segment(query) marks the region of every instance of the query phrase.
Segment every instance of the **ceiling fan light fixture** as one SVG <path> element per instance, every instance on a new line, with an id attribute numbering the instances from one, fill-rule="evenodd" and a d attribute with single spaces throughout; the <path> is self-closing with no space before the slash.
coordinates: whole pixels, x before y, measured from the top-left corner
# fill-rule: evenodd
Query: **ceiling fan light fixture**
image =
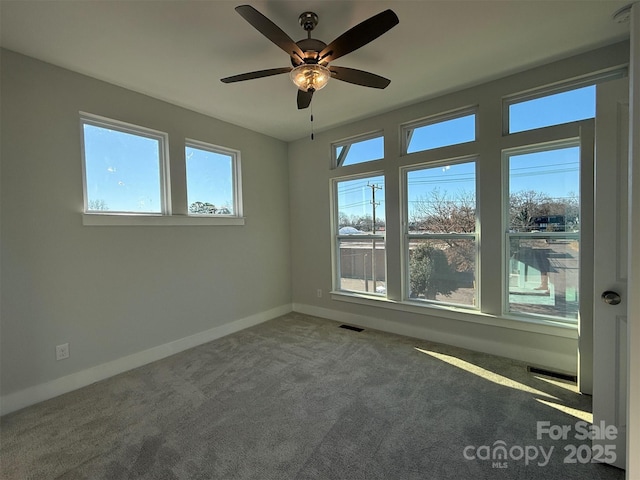
<path id="1" fill-rule="evenodd" d="M 297 109 L 304 109 L 309 107 L 314 92 L 323 88 L 332 76 L 340 81 L 372 88 L 383 89 L 389 85 L 390 80 L 370 72 L 344 67 L 327 67 L 331 62 L 366 45 L 380 36 L 399 23 L 397 15 L 389 9 L 371 17 L 348 30 L 328 44 L 320 40 L 311 37 L 311 33 L 317 24 L 318 16 L 312 12 L 304 12 L 299 18 L 300 24 L 307 33 L 307 38 L 295 42 L 279 27 L 253 7 L 249 5 L 236 6 L 236 11 L 257 30 L 287 54 L 293 67 L 272 68 L 221 78 L 222 83 L 231 83 L 271 76 L 289 72 L 291 79 L 298 89 L 297 96 Z"/>
<path id="2" fill-rule="evenodd" d="M 302 64 L 292 69 L 290 73 L 290 78 L 299 90 L 306 92 L 310 91 L 315 92 L 325 87 L 331 77 L 331 72 L 327 67 L 320 64 Z"/>

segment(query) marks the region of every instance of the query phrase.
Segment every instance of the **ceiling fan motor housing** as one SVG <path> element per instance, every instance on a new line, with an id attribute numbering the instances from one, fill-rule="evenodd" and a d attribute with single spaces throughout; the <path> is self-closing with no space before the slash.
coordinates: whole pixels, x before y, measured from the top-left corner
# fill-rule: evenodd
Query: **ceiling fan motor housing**
<path id="1" fill-rule="evenodd" d="M 319 40 L 311 38 L 311 31 L 318 25 L 318 14 L 308 11 L 302 13 L 299 17 L 299 22 L 302 27 L 307 33 L 308 37 L 295 43 L 304 53 L 304 58 L 301 58 L 305 64 L 314 64 L 318 63 L 318 53 L 326 47 L 325 43 Z M 300 65 L 300 61 L 292 55 L 291 60 L 293 67 Z"/>
<path id="2" fill-rule="evenodd" d="M 299 22 L 305 31 L 309 32 L 313 30 L 317 26 L 318 22 L 318 15 L 313 12 L 306 11 L 302 13 L 299 17 Z"/>
<path id="3" fill-rule="evenodd" d="M 318 63 L 318 53 L 322 51 L 326 47 L 326 43 L 316 39 L 308 38 L 296 42 L 296 44 L 304 53 L 304 63 Z M 295 61 L 299 59 L 292 57 L 291 60 L 293 66 L 296 66 L 300 63 Z"/>

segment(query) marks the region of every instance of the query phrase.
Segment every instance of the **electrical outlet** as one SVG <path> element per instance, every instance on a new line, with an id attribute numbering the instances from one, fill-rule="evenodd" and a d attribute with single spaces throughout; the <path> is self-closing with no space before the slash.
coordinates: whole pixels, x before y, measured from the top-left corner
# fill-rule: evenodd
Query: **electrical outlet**
<path id="1" fill-rule="evenodd" d="M 323 289 L 317 289 L 317 297 L 320 298 L 321 298 L 323 293 L 322 290 Z"/>
<path id="2" fill-rule="evenodd" d="M 70 344 L 66 343 L 65 344 L 57 345 L 56 348 L 56 360 L 60 360 L 64 359 L 69 358 L 70 353 L 69 352 L 69 345 Z"/>

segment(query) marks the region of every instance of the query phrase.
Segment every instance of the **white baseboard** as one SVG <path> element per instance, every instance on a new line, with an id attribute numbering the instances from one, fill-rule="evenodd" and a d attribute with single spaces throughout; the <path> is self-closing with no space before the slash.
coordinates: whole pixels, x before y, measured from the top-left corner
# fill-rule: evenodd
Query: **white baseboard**
<path id="1" fill-rule="evenodd" d="M 133 354 L 72 374 L 0 397 L 0 416 L 83 387 L 121 373 L 256 325 L 293 311 L 359 326 L 465 348 L 523 361 L 534 365 L 570 373 L 576 371 L 576 360 L 574 355 L 509 344 L 496 339 L 485 339 L 431 330 L 426 327 L 413 325 L 365 315 L 356 314 L 309 305 L 296 303 L 285 305 L 219 326 L 214 328 Z"/>
<path id="2" fill-rule="evenodd" d="M 208 330 L 139 352 L 44 383 L 27 388 L 4 396 L 0 398 L 0 415 L 4 415 L 20 409 L 80 388 L 110 377 L 147 364 L 211 341 L 256 325 L 288 313 L 292 311 L 292 304 L 286 304 L 267 311 L 252 315 Z"/>
<path id="3" fill-rule="evenodd" d="M 577 371 L 577 361 L 575 353 L 569 352 L 565 353 L 535 348 L 503 342 L 498 338 L 480 338 L 458 334 L 432 330 L 425 326 L 418 326 L 370 316 L 350 313 L 304 304 L 293 303 L 293 311 L 309 315 L 325 318 L 343 323 L 347 323 L 357 326 L 364 327 L 415 338 L 422 339 L 522 361 L 534 366 L 545 367 L 551 370 L 573 374 Z"/>

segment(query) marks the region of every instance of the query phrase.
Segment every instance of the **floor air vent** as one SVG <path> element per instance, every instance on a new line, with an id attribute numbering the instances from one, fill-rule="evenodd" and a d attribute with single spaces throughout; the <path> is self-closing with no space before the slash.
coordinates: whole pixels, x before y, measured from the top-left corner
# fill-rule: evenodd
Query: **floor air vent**
<path id="1" fill-rule="evenodd" d="M 357 332 L 361 332 L 365 329 L 349 325 L 344 324 L 339 326 L 341 328 L 354 331 Z"/>
<path id="2" fill-rule="evenodd" d="M 577 377 L 573 375 L 565 374 L 544 369 L 535 367 L 529 366 L 528 371 L 533 374 L 541 375 L 562 380 L 569 381 L 567 382 L 577 383 Z"/>

